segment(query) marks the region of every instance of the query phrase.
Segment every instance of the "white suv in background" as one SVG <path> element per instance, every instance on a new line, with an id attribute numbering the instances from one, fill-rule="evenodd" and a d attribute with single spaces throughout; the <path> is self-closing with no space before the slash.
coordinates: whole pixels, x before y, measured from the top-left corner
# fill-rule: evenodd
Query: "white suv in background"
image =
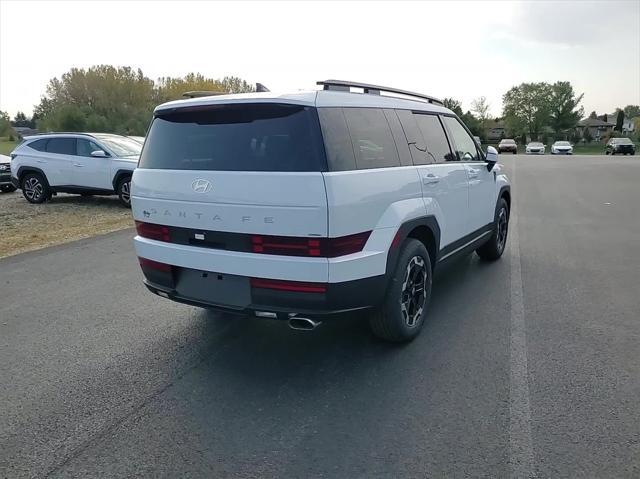
<path id="1" fill-rule="evenodd" d="M 132 210 L 137 228 L 135 247 L 149 290 L 174 301 L 265 318 L 284 319 L 295 329 L 313 329 L 323 319 L 367 310 L 373 333 L 389 341 L 407 341 L 419 334 L 430 298 L 434 267 L 453 257 L 475 251 L 483 258 L 493 261 L 502 255 L 506 242 L 511 196 L 508 180 L 497 163 L 497 152 L 490 146 L 486 155 L 457 116 L 432 97 L 366 84 L 330 80 L 322 82 L 323 90 L 284 94 L 262 93 L 217 96 L 170 102 L 157 107 L 132 184 Z M 363 93 L 349 92 L 358 87 Z"/>
<path id="2" fill-rule="evenodd" d="M 53 133 L 27 137 L 11 154 L 11 175 L 14 186 L 21 188 L 24 196 L 30 203 L 41 203 L 49 200 L 51 196 L 59 192 L 89 195 L 110 195 L 117 194 L 124 205 L 130 205 L 130 182 L 133 171 L 136 167 L 142 147 L 140 143 L 124 136 L 110 134 L 60 133 Z"/>

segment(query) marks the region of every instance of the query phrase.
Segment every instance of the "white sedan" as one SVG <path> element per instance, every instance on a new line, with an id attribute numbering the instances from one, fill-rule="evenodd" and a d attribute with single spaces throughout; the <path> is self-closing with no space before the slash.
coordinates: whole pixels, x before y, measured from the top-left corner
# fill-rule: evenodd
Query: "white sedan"
<path id="1" fill-rule="evenodd" d="M 544 154 L 545 152 L 545 145 L 539 142 L 530 142 L 530 143 L 526 145 L 526 151 L 525 149 L 526 154 Z"/>
<path id="2" fill-rule="evenodd" d="M 556 141 L 551 147 L 551 154 L 573 154 L 573 146 L 567 141 Z"/>

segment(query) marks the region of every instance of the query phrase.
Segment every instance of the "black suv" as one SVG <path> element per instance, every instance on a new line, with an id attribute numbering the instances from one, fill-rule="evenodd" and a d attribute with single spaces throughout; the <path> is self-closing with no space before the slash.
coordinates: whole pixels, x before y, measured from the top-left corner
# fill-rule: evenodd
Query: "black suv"
<path id="1" fill-rule="evenodd" d="M 607 143 L 605 149 L 605 155 L 626 154 L 635 154 L 635 146 L 633 142 L 628 138 L 611 138 Z"/>

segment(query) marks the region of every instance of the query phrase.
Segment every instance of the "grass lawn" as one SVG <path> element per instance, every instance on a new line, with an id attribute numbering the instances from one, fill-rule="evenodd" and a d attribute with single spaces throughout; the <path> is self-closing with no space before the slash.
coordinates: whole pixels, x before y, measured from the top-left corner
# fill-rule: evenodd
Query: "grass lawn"
<path id="1" fill-rule="evenodd" d="M 574 145 L 573 152 L 577 155 L 588 155 L 593 154 L 598 155 L 604 155 L 605 145 L 604 143 L 593 143 L 591 144 L 580 144 Z"/>
<path id="2" fill-rule="evenodd" d="M 19 142 L 17 141 L 9 141 L 7 137 L 0 137 L 0 154 L 6 155 L 8 156 L 11 151 L 17 146 Z"/>

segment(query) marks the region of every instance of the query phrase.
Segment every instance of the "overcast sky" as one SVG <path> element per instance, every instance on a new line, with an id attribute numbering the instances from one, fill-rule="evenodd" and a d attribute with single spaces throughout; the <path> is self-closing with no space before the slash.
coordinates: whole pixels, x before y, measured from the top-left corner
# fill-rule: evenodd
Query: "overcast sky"
<path id="1" fill-rule="evenodd" d="M 315 88 L 315 80 L 334 78 L 381 84 L 461 100 L 466 111 L 475 97 L 487 96 L 494 116 L 501 113 L 501 97 L 510 87 L 523 82 L 569 80 L 584 96 L 585 111 L 612 112 L 615 107 L 640 103 L 640 0 L 617 1 L 445 2 L 408 3 L 342 2 L 232 3 L 171 1 L 34 1 L 0 0 L 0 109 L 13 115 L 20 110 L 30 114 L 51 79 L 73 68 L 102 64 L 138 67 L 152 79 L 198 72 L 210 77 L 239 76 L 252 83 L 260 81 L 273 90 Z"/>

